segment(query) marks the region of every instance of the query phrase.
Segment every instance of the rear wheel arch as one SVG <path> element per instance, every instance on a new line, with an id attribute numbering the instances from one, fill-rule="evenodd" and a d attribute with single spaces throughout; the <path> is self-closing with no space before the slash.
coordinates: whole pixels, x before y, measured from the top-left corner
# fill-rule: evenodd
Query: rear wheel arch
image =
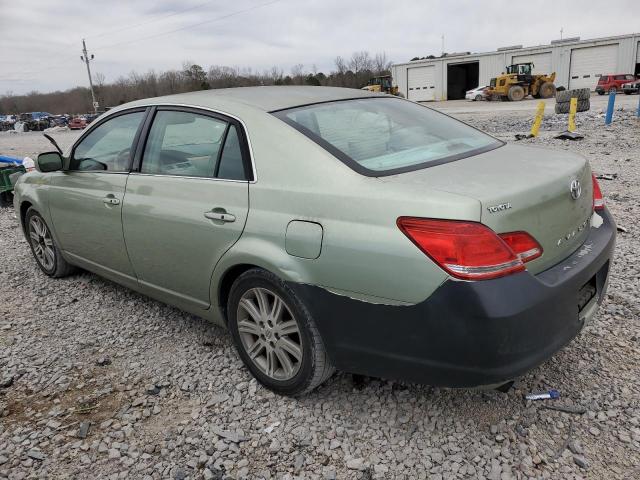
<path id="1" fill-rule="evenodd" d="M 228 322 L 227 309 L 227 304 L 229 299 L 229 295 L 232 287 L 237 278 L 250 269 L 259 268 L 263 268 L 253 264 L 246 263 L 242 264 L 238 264 L 230 267 L 222 274 L 217 291 L 217 298 L 218 308 L 220 308 L 225 324 Z"/>
<path id="2" fill-rule="evenodd" d="M 276 276 L 283 281 L 290 281 L 300 283 L 314 283 L 312 269 L 301 263 L 299 258 L 289 255 L 284 248 L 273 243 L 253 237 L 244 238 L 244 234 L 237 243 L 229 250 L 223 256 L 216 266 L 211 279 L 210 294 L 212 308 L 217 307 L 222 315 L 223 323 L 227 323 L 226 307 L 231 287 L 236 279 L 246 271 L 253 268 L 258 268 L 266 271 Z"/>

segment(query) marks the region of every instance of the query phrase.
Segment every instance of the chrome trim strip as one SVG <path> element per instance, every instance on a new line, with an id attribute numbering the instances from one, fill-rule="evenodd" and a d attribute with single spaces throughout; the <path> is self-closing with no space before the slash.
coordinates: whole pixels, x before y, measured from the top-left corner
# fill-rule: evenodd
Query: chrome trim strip
<path id="1" fill-rule="evenodd" d="M 181 175 L 163 174 L 155 174 L 136 172 L 130 172 L 130 175 L 140 176 L 161 177 L 175 178 L 186 179 L 205 180 L 210 181 L 217 181 L 248 184 L 246 183 L 256 183 L 245 180 L 239 180 L 219 178 L 209 177 L 185 176 Z"/>

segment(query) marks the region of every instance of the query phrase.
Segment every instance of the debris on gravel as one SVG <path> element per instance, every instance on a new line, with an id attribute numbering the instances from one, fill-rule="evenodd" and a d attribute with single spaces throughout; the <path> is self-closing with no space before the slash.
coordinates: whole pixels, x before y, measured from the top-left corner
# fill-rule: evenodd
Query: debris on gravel
<path id="1" fill-rule="evenodd" d="M 544 364 L 519 379 L 507 393 L 488 390 L 454 390 L 391 382 L 339 373 L 315 391 L 302 398 L 282 398 L 261 387 L 243 367 L 225 331 L 191 315 L 152 300 L 86 272 L 56 281 L 44 276 L 35 264 L 12 209 L 0 210 L 0 479 L 47 478 L 144 479 L 308 479 L 545 478 L 637 478 L 640 455 L 640 297 L 640 221 L 640 122 L 625 112 L 616 112 L 614 123 L 605 129 L 599 112 L 578 113 L 578 130 L 586 137 L 578 143 L 552 139 L 553 133 L 566 129 L 566 117 L 546 117 L 540 136 L 517 143 L 572 150 L 589 158 L 595 172 L 616 176 L 601 183 L 608 207 L 627 233 L 619 233 L 607 297 L 594 321 L 578 338 Z M 528 132 L 531 119 L 518 112 L 462 116 L 458 117 L 512 143 L 515 132 Z M 49 145 L 39 134 L 0 135 L 0 154 L 34 156 Z M 531 402 L 522 399 L 526 392 L 560 389 L 563 399 Z M 65 148 L 78 136 L 76 132 L 54 132 L 55 139 Z M 573 410 L 545 406 L 562 405 Z"/>

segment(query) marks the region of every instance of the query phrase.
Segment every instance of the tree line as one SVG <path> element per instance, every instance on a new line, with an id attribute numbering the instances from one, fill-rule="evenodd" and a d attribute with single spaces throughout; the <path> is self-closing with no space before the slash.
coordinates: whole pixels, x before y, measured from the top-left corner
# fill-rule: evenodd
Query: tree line
<path id="1" fill-rule="evenodd" d="M 212 65 L 207 71 L 201 66 L 192 62 L 184 62 L 182 69 L 168 70 L 159 73 L 153 70 L 144 73 L 132 72 L 127 76 L 123 76 L 107 84 L 104 74 L 98 73 L 93 76 L 94 91 L 101 108 L 112 107 L 131 101 L 144 98 L 201 90 L 236 87 L 270 85 L 305 85 L 362 88 L 372 76 L 386 75 L 390 73 L 391 62 L 384 52 L 373 55 L 366 51 L 354 52 L 348 59 L 339 56 L 334 59 L 334 69 L 328 74 L 316 70 L 315 65 L 308 68 L 302 64 L 294 65 L 286 75 L 281 68 L 275 66 L 269 70 L 259 72 L 246 68 Z M 0 114 L 13 114 L 35 111 L 44 111 L 54 114 L 73 113 L 83 113 L 92 111 L 90 91 L 88 87 L 76 87 L 68 90 L 43 93 L 35 91 L 22 95 L 14 95 L 10 91 L 0 97 Z"/>

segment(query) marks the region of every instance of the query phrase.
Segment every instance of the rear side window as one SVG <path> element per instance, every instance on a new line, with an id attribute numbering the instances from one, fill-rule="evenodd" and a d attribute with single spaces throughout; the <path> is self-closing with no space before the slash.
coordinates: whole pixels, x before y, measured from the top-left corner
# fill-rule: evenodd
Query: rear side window
<path id="1" fill-rule="evenodd" d="M 216 173 L 216 177 L 219 178 L 234 180 L 245 180 L 246 178 L 243 161 L 241 146 L 236 127 L 232 125 L 229 128 L 223 150 L 220 159 Z"/>
<path id="2" fill-rule="evenodd" d="M 246 180 L 241 146 L 235 125 L 215 117 L 184 111 L 171 111 L 161 110 L 156 113 L 147 140 L 142 160 L 141 173 L 209 178 L 220 178 L 238 180 Z"/>
<path id="3" fill-rule="evenodd" d="M 132 145 L 145 113 L 141 111 L 120 115 L 106 121 L 91 131 L 75 148 L 69 166 L 69 170 L 80 171 L 95 171 L 124 172 L 128 171 L 130 165 Z"/>
<path id="4" fill-rule="evenodd" d="M 383 97 L 330 102 L 275 112 L 276 116 L 300 131 L 357 171 L 366 175 L 375 176 L 402 172 L 435 165 L 470 156 L 499 147 L 503 143 L 486 134 L 452 118 L 426 107 L 402 99 Z"/>

